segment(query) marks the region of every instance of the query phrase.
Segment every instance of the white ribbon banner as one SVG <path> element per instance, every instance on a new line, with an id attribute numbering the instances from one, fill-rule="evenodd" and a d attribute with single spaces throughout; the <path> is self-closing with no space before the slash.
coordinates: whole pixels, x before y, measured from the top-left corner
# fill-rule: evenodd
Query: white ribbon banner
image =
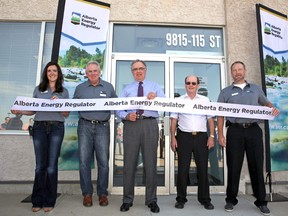
<path id="1" fill-rule="evenodd" d="M 86 111 L 109 110 L 127 110 L 142 109 L 158 111 L 175 112 L 198 114 L 217 116 L 225 116 L 247 118 L 272 120 L 274 117 L 272 114 L 272 109 L 264 106 L 257 106 L 223 103 L 210 102 L 202 103 L 196 103 L 192 101 L 180 99 L 158 98 L 158 97 L 152 100 L 149 100 L 145 97 L 112 98 L 98 99 L 58 99 L 54 100 L 33 98 L 18 96 L 14 102 L 11 109 L 14 110 L 39 111 Z"/>

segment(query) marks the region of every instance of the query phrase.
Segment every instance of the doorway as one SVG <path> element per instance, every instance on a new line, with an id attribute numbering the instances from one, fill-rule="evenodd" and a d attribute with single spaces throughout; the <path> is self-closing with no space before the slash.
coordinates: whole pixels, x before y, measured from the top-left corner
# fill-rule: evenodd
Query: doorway
<path id="1" fill-rule="evenodd" d="M 146 62 L 147 66 L 147 70 L 146 79 L 157 82 L 162 88 L 167 98 L 174 98 L 185 93 L 184 79 L 188 75 L 194 74 L 200 78 L 200 87 L 197 93 L 207 95 L 211 101 L 216 101 L 221 88 L 221 75 L 224 70 L 224 65 L 221 59 L 202 59 L 184 57 L 161 55 L 142 55 L 133 54 L 123 55 L 119 54 L 113 56 L 111 69 L 112 73 L 111 81 L 115 88 L 117 95 L 120 95 L 124 87 L 128 84 L 134 81 L 131 71 L 131 62 L 136 59 L 140 59 Z M 176 193 L 177 157 L 170 149 L 169 128 L 169 113 L 164 112 L 160 112 L 158 122 L 160 133 L 157 157 L 157 194 L 172 194 Z M 123 123 L 118 117 L 112 114 L 111 131 L 111 143 L 110 168 L 110 190 L 112 194 L 122 194 L 123 190 L 123 145 L 122 141 Z M 210 189 L 211 193 L 216 192 L 224 192 L 224 157 L 222 148 L 218 147 L 217 136 L 215 136 L 215 147 L 209 152 L 209 175 Z M 144 171 L 140 152 L 135 180 L 135 194 L 141 195 L 145 193 Z M 187 190 L 188 193 L 192 193 L 197 192 L 197 183 L 195 163 L 192 158 L 190 168 L 190 185 Z"/>

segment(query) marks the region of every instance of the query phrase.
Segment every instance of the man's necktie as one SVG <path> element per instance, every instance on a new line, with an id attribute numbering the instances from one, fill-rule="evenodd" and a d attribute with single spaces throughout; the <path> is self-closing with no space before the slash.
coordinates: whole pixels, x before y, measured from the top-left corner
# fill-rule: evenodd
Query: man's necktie
<path id="1" fill-rule="evenodd" d="M 143 89 L 143 85 L 142 87 L 143 82 L 139 82 L 138 89 L 137 97 L 138 96 L 139 97 L 143 97 L 144 96 Z M 139 110 L 141 109 L 137 110 L 137 114 L 142 115 L 144 112 L 144 110 Z"/>

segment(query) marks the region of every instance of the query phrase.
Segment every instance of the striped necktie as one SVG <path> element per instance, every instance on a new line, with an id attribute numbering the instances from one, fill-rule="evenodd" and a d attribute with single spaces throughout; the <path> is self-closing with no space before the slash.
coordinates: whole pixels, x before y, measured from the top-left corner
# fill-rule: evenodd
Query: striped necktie
<path id="1" fill-rule="evenodd" d="M 138 96 L 139 97 L 143 97 L 144 96 L 143 91 L 143 85 L 142 87 L 143 82 L 139 82 L 138 89 L 137 97 Z M 137 109 L 137 114 L 140 115 L 142 115 L 144 112 L 144 110 L 139 109 L 138 111 Z"/>

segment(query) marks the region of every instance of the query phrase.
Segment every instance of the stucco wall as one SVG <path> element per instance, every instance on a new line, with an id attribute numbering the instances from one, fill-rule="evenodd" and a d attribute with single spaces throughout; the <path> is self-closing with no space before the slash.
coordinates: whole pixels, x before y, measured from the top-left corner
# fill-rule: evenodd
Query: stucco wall
<path id="1" fill-rule="evenodd" d="M 198 24 L 205 25 L 224 25 L 224 0 L 204 0 L 200 1 L 194 0 L 182 0 L 178 1 L 172 0 L 148 0 L 144 1 L 140 0 L 101 0 L 111 5 L 110 20 L 113 21 L 127 22 L 164 23 Z M 0 0 L 0 20 L 44 20 L 51 21 L 56 19 L 58 0 L 52 0 L 48 1 L 44 0 L 32 0 L 28 1 L 24 0 Z"/>
<path id="2" fill-rule="evenodd" d="M 28 135 L 2 135 L 1 133 L 0 138 L 0 182 L 18 181 L 22 182 L 29 181 L 34 181 L 35 158 L 32 140 Z M 59 171 L 59 180 L 79 180 L 79 176 L 78 171 Z"/>
<path id="3" fill-rule="evenodd" d="M 256 17 L 256 4 L 260 3 L 275 10 L 287 15 L 288 13 L 288 2 L 281 0 L 272 0 L 274 1 L 266 0 L 259 1 L 253 0 L 238 1 L 236 0 L 226 0 L 225 10 L 226 12 L 226 30 L 227 57 L 227 65 L 230 66 L 230 64 L 236 60 L 241 60 L 246 63 L 248 70 L 247 76 L 248 80 L 261 84 L 260 63 L 259 56 L 258 39 Z M 228 81 L 230 83 L 231 81 L 231 77 Z"/>
<path id="4" fill-rule="evenodd" d="M 48 1 L 42 0 L 31 0 L 27 1 L 23 0 L 0 0 L 0 20 L 14 21 L 13 20 L 19 21 L 23 20 L 24 21 L 36 21 L 34 20 L 41 21 L 51 21 L 56 19 L 58 0 L 52 0 Z"/>

